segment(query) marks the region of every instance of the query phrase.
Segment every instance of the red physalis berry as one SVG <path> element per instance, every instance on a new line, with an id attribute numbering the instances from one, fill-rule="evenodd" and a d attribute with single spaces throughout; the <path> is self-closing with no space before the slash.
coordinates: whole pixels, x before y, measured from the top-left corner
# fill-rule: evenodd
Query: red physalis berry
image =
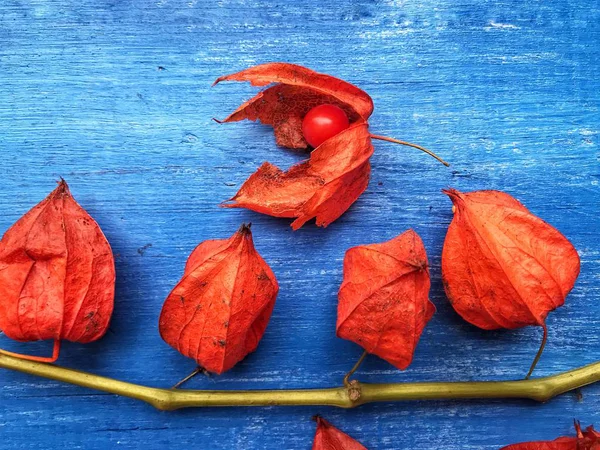
<path id="1" fill-rule="evenodd" d="M 322 104 L 311 109 L 304 118 L 302 124 L 302 132 L 305 139 L 314 149 L 327 140 L 349 127 L 349 120 L 345 112 L 338 106 L 331 104 Z"/>

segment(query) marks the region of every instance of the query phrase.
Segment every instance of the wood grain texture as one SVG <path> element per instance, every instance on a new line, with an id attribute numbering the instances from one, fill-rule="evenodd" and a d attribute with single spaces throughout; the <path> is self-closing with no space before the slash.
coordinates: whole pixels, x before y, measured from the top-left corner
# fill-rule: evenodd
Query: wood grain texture
<path id="1" fill-rule="evenodd" d="M 86 346 L 65 344 L 60 362 L 65 365 L 141 383 L 168 387 L 195 367 L 160 340 L 156 326 L 162 302 L 182 273 L 187 255 L 203 239 L 228 237 L 243 221 L 252 221 L 256 247 L 276 273 L 281 288 L 273 316 L 259 350 L 222 377 L 197 378 L 190 386 L 217 388 L 323 387 L 337 384 L 362 351 L 357 345 L 335 338 L 336 293 L 342 278 L 343 251 L 354 245 L 384 241 L 412 226 L 423 238 L 432 267 L 432 300 L 439 310 L 424 332 L 412 365 L 404 373 L 371 356 L 358 375 L 365 381 L 505 379 L 523 377 L 539 344 L 541 330 L 534 328 L 505 332 L 482 332 L 462 321 L 450 308 L 440 284 L 440 256 L 445 230 L 451 219 L 451 203 L 439 190 L 449 186 L 465 191 L 484 188 L 505 190 L 572 239 L 582 258 L 582 273 L 565 306 L 549 315 L 550 342 L 535 373 L 550 374 L 600 359 L 600 244 L 597 237 L 600 211 L 600 5 L 598 1 L 434 0 L 366 1 L 185 0 L 5 0 L 0 3 L 0 233 L 46 195 L 60 175 L 66 178 L 76 199 L 99 222 L 115 251 L 117 266 L 117 300 L 110 332 L 102 341 Z M 0 449 L 86 448 L 310 449 L 315 424 L 309 418 L 318 412 L 371 449 L 494 449 L 514 441 L 551 438 L 572 432 L 572 418 L 600 425 L 600 386 L 585 388 L 580 399 L 568 394 L 541 406 L 527 401 L 441 402 L 368 405 L 349 412 L 324 408 L 209 409 L 164 413 L 133 401 L 4 371 L 0 373 Z M 218 208 L 265 159 L 287 168 L 301 156 L 275 147 L 271 130 L 252 123 L 217 125 L 210 118 L 223 118 L 257 90 L 244 84 L 225 84 L 209 88 L 215 77 L 267 61 L 295 62 L 349 80 L 369 92 L 376 102 L 371 131 L 424 144 L 454 164 L 448 169 L 415 150 L 376 142 L 371 186 L 349 212 L 325 230 L 309 225 L 294 234 L 288 222 L 244 211 Z M 49 344 L 17 344 L 0 335 L 2 348 L 32 352 L 49 351 Z"/>

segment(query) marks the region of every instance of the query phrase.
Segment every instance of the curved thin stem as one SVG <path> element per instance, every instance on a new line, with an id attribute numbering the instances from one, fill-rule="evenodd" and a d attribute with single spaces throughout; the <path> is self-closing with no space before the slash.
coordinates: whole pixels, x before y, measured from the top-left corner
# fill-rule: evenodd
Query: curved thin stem
<path id="1" fill-rule="evenodd" d="M 546 325 L 545 323 L 542 325 L 543 329 L 543 338 L 539 349 L 535 357 L 525 378 L 526 380 L 529 379 L 533 372 L 542 355 L 543 352 L 547 341 L 548 335 L 548 330 Z"/>
<path id="2" fill-rule="evenodd" d="M 350 385 L 349 380 L 352 375 L 356 372 L 368 354 L 369 353 L 365 350 L 350 371 L 344 376 L 343 381 L 344 386 L 349 387 Z"/>
<path id="3" fill-rule="evenodd" d="M 354 382 L 360 386 L 361 396 L 353 401 L 350 391 L 344 386 L 321 389 L 267 390 L 240 391 L 186 390 L 159 389 L 125 382 L 80 371 L 49 364 L 28 361 L 0 353 L 0 367 L 21 372 L 144 401 L 161 410 L 171 410 L 194 407 L 234 406 L 321 405 L 351 408 L 365 403 L 417 400 L 525 398 L 543 402 L 563 393 L 600 381 L 600 361 L 589 365 L 548 377 L 527 380 L 509 381 L 452 382 L 425 382 L 378 384 L 370 384 Z"/>
<path id="4" fill-rule="evenodd" d="M 398 144 L 415 148 L 420 150 L 431 156 L 446 166 L 450 166 L 450 164 L 441 158 L 431 151 L 421 146 L 409 142 L 396 139 L 385 136 L 371 134 L 371 138 L 374 139 L 390 142 Z"/>
<path id="5" fill-rule="evenodd" d="M 60 354 L 61 342 L 59 339 L 55 339 L 53 347 L 53 353 L 51 357 L 47 357 L 35 356 L 17 353 L 4 350 L 0 349 L 0 354 L 8 355 L 11 356 L 31 361 L 46 363 L 51 363 L 55 362 L 58 358 Z"/>
<path id="6" fill-rule="evenodd" d="M 198 365 L 194 371 L 184 378 L 174 385 L 171 389 L 177 389 L 188 381 L 190 380 L 200 373 L 203 372 L 204 369 L 199 366 Z"/>

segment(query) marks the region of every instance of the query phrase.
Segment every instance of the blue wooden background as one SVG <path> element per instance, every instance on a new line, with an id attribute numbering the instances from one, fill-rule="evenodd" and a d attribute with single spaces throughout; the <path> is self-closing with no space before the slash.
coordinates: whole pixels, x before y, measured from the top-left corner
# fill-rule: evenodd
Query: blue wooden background
<path id="1" fill-rule="evenodd" d="M 365 381 L 507 379 L 523 377 L 540 342 L 541 330 L 533 328 L 504 332 L 482 332 L 460 320 L 445 299 L 440 280 L 440 255 L 446 227 L 451 219 L 451 203 L 439 190 L 450 185 L 462 190 L 504 189 L 571 238 L 582 258 L 582 273 L 565 306 L 549 315 L 550 341 L 535 374 L 551 374 L 600 359 L 600 244 L 598 238 L 600 206 L 600 2 L 592 1 L 445 0 L 351 1 L 218 0 L 4 0 L 0 1 L 0 233 L 51 190 L 60 175 L 68 181 L 77 200 L 97 219 L 115 250 L 118 277 L 116 307 L 110 331 L 102 341 L 87 346 L 65 344 L 60 364 L 122 379 L 168 388 L 195 366 L 162 342 L 156 327 L 162 302 L 182 273 L 187 254 L 202 240 L 228 236 L 244 221 L 252 221 L 256 245 L 278 277 L 281 289 L 271 322 L 258 351 L 222 377 L 197 377 L 189 386 L 220 389 L 318 387 L 336 385 L 362 352 L 355 344 L 335 338 L 336 293 L 341 281 L 344 250 L 357 244 L 384 241 L 412 226 L 422 236 L 429 254 L 433 279 L 431 297 L 439 310 L 424 332 L 412 366 L 403 373 L 371 356 L 358 376 Z M 214 409 L 160 412 L 142 403 L 6 371 L 0 371 L 0 445 L 1 449 L 88 448 L 310 449 L 315 426 L 310 417 L 318 412 L 371 449 L 494 449 L 514 441 L 549 438 L 572 432 L 572 419 L 600 425 L 600 385 L 540 405 L 527 401 L 442 401 L 368 405 L 349 411 L 323 407 Z M 285 167 L 301 159 L 298 154 L 276 148 L 270 129 L 253 123 L 218 125 L 210 119 L 225 116 L 257 90 L 241 83 L 210 86 L 215 77 L 267 61 L 291 61 L 347 79 L 370 93 L 376 105 L 371 131 L 421 143 L 453 163 L 449 169 L 414 150 L 376 141 L 371 186 L 345 216 L 325 230 L 309 225 L 294 234 L 288 222 L 245 211 L 218 208 L 265 159 Z M 0 347 L 33 352 L 49 352 L 49 344 L 15 344 L 0 335 Z"/>

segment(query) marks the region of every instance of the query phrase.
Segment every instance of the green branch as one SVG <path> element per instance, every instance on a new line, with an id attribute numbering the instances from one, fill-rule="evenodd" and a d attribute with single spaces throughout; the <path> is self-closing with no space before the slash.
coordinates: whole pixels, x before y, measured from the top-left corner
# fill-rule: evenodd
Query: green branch
<path id="1" fill-rule="evenodd" d="M 600 381 L 600 361 L 574 370 L 547 377 L 515 381 L 453 382 L 433 382 L 370 384 L 353 381 L 351 385 L 324 389 L 229 391 L 160 389 L 138 385 L 50 364 L 28 361 L 0 353 L 0 367 L 46 378 L 144 401 L 161 410 L 171 410 L 194 407 L 300 405 L 323 405 L 350 408 L 366 403 L 414 400 L 518 398 L 530 399 L 543 402 L 563 393 Z M 349 390 L 353 390 L 352 397 Z"/>

